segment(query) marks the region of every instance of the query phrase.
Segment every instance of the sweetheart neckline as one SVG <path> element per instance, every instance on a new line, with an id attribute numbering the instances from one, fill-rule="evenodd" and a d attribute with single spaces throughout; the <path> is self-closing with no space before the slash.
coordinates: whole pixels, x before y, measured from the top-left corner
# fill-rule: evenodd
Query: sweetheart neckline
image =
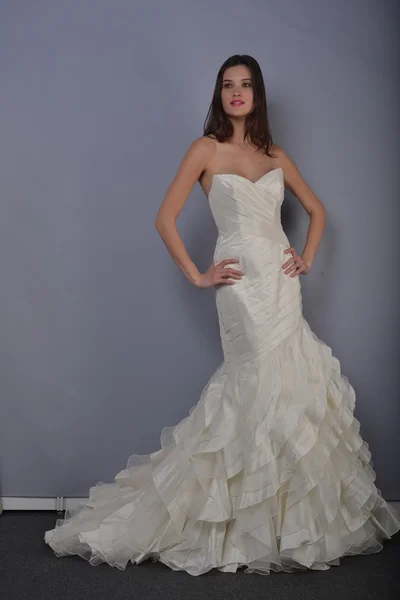
<path id="1" fill-rule="evenodd" d="M 212 178 L 211 183 L 211 185 L 207 198 L 209 198 L 212 190 L 213 189 L 214 181 L 216 177 L 226 176 L 230 176 L 237 177 L 255 186 L 256 185 L 263 179 L 268 175 L 273 172 L 281 170 L 282 172 L 282 167 L 278 167 L 268 171 L 264 174 L 258 179 L 254 182 L 251 180 L 245 177 L 235 173 L 215 173 Z"/>

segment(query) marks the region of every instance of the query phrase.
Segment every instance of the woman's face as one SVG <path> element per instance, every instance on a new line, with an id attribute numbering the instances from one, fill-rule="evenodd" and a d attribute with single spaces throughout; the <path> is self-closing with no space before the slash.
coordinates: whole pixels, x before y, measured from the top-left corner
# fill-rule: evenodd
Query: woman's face
<path id="1" fill-rule="evenodd" d="M 223 108 L 226 114 L 232 117 L 244 117 L 252 110 L 253 102 L 253 90 L 251 77 L 251 73 L 247 66 L 243 65 L 237 65 L 226 69 L 223 75 L 222 84 L 221 97 Z M 236 104 L 231 103 L 235 101 L 241 101 Z"/>

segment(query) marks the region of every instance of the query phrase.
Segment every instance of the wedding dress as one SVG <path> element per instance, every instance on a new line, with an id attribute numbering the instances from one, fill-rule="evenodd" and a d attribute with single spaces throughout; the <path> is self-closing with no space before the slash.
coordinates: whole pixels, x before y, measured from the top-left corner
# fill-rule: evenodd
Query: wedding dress
<path id="1" fill-rule="evenodd" d="M 179 424 L 162 429 L 160 450 L 147 455 L 132 455 L 113 483 L 100 483 L 90 489 L 88 501 L 74 510 L 65 510 L 65 518 L 57 520 L 55 528 L 45 532 L 45 539 L 58 557 L 77 554 L 95 566 L 104 562 L 124 571 L 129 561 L 137 564 L 149 558 L 198 576 L 213 568 L 232 573 L 244 565 L 247 573 L 312 569 L 327 570 L 345 555 L 379 552 L 383 540 L 400 530 L 400 515 L 383 499 L 376 485 L 368 444 L 360 437 L 360 424 L 354 416 L 355 393 L 329 346 L 319 340 L 303 317 L 300 278 L 283 272 L 282 264 L 291 257 L 283 251 L 290 246 L 281 224 L 281 206 L 284 196 L 283 170 L 277 167 L 255 182 L 236 174 L 215 174 L 208 199 L 219 233 L 214 254 L 216 264 L 224 258 L 237 257 L 244 273 L 242 280 L 216 287 L 216 298 L 224 360 L 207 383 L 198 402 Z"/>

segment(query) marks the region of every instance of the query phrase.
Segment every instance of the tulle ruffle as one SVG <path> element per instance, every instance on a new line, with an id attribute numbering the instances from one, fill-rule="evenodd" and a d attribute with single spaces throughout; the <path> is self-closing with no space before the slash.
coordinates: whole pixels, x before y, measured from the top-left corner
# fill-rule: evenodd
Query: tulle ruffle
<path id="1" fill-rule="evenodd" d="M 124 571 L 129 561 L 137 564 L 149 558 L 160 561 L 172 569 L 200 575 L 214 568 L 231 573 L 245 565 L 247 573 L 269 574 L 271 570 L 291 572 L 296 569 L 328 569 L 346 555 L 379 552 L 383 542 L 400 529 L 400 516 L 382 497 L 374 482 L 376 477 L 367 443 L 360 437 L 360 424 L 354 416 L 355 393 L 347 378 L 341 374 L 339 361 L 332 355 L 331 349 L 312 332 L 306 320 L 302 319 L 299 327 L 272 351 L 235 369 L 222 363 L 206 385 L 199 401 L 178 425 L 162 429 L 160 450 L 151 454 L 130 456 L 126 469 L 117 474 L 113 483 L 100 482 L 90 489 L 88 502 L 74 510 L 67 510 L 64 519 L 58 519 L 55 528 L 45 533 L 45 539 L 57 556 L 78 555 L 95 565 L 105 562 Z"/>

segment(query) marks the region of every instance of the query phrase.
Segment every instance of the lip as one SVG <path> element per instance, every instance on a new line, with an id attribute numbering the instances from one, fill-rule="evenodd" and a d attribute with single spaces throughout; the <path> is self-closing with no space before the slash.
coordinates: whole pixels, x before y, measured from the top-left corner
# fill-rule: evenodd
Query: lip
<path id="1" fill-rule="evenodd" d="M 237 101 L 232 101 L 230 104 L 233 106 L 240 106 L 244 104 L 244 102 L 240 100 L 235 100 Z"/>

